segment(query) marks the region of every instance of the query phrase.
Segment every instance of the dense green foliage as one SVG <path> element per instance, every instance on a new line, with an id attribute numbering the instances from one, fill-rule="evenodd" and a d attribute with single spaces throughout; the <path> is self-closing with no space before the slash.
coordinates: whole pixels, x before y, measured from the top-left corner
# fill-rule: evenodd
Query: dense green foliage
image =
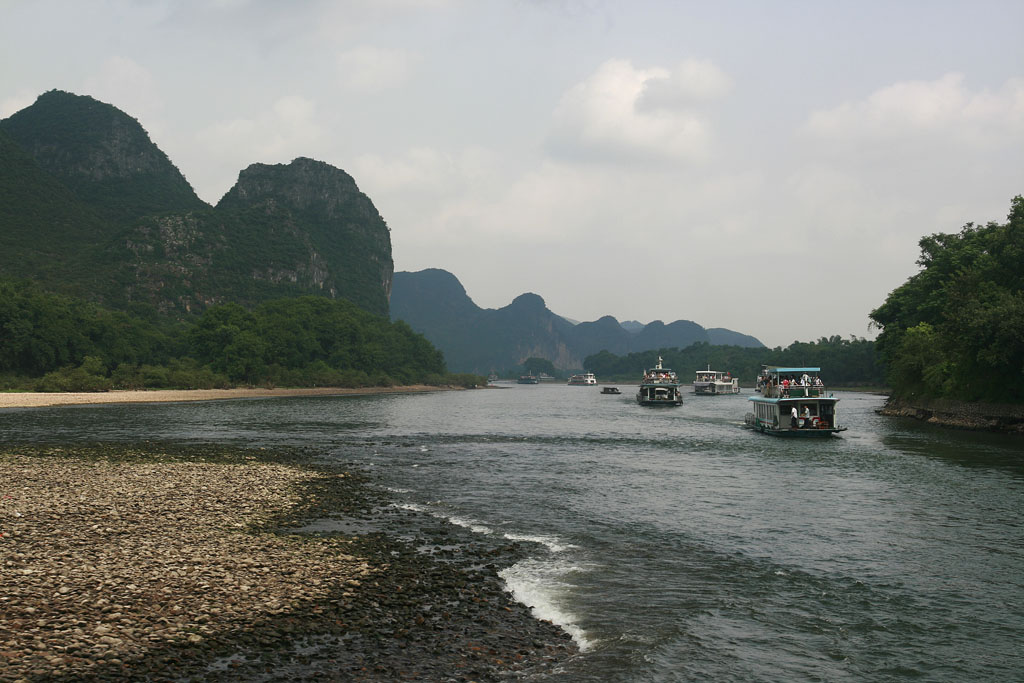
<path id="1" fill-rule="evenodd" d="M 823 378 L 829 386 L 881 386 L 884 381 L 882 368 L 876 356 L 874 342 L 859 338 L 843 339 L 837 335 L 814 342 L 796 342 L 785 348 L 759 349 L 734 346 L 716 346 L 705 343 L 694 344 L 684 349 L 669 348 L 617 356 L 606 351 L 585 358 L 585 367 L 603 381 L 637 381 L 643 371 L 656 365 L 658 357 L 662 357 L 664 366 L 674 369 L 684 381 L 691 381 L 697 370 L 710 369 L 731 373 L 747 386 L 752 386 L 763 365 L 821 367 Z"/>
<path id="2" fill-rule="evenodd" d="M 882 329 L 877 346 L 887 365 L 894 395 L 901 398 L 924 397 L 948 397 L 971 401 L 1024 402 L 1024 197 L 1014 197 L 1006 224 L 991 222 L 982 227 L 969 223 L 957 234 L 934 234 L 920 239 L 921 255 L 917 262 L 923 268 L 894 291 L 870 317 Z"/>
<path id="3" fill-rule="evenodd" d="M 116 388 L 211 388 L 237 385 L 334 386 L 350 387 L 421 383 L 471 385 L 484 383 L 483 377 L 447 375 L 442 354 L 405 324 L 366 312 L 351 302 L 312 296 L 268 301 L 250 311 L 235 303 L 212 307 L 190 323 L 171 323 L 151 313 L 135 316 L 42 290 L 38 285 L 22 281 L 0 281 L 0 382 L 4 387 L 54 391 L 89 391 Z"/>
<path id="4" fill-rule="evenodd" d="M 186 319 L 212 305 L 233 301 L 250 308 L 270 299 L 310 294 L 351 300 L 372 313 L 386 315 L 393 267 L 389 229 L 371 202 L 344 171 L 310 159 L 297 159 L 288 165 L 253 165 L 239 173 L 239 181 L 216 208 L 201 201 L 183 176 L 136 120 L 114 107 L 91 98 L 54 90 L 0 123 L 0 277 L 29 278 L 50 290 L 86 299 L 113 309 L 130 310 L 141 302 L 173 318 Z"/>

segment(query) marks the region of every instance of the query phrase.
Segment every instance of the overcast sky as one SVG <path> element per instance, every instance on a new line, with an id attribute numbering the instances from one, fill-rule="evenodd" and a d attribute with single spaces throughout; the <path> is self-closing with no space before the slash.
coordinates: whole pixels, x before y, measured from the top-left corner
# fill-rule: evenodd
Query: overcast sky
<path id="1" fill-rule="evenodd" d="M 135 116 L 207 203 L 216 204 L 250 163 L 286 163 L 301 155 L 325 161 L 350 173 L 390 225 L 396 272 L 440 267 L 456 275 L 478 306 L 500 308 L 525 291 L 540 294 L 554 312 L 578 320 L 687 320 L 755 335 L 771 347 L 837 334 L 871 337 L 868 314 L 915 271 L 921 236 L 958 230 L 967 222 L 1005 221 L 1012 197 L 1024 191 L 1024 1 L 905 1 L 433 0 L 137 0 L 0 0 L 0 118 L 7 117 L 53 88 L 92 96 Z"/>

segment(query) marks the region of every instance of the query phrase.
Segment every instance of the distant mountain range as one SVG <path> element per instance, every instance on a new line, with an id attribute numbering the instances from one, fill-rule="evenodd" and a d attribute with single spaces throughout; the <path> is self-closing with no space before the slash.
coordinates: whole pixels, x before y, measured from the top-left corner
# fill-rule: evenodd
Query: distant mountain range
<path id="1" fill-rule="evenodd" d="M 581 369 L 586 356 L 605 350 L 617 355 L 662 348 L 684 348 L 696 342 L 758 348 L 765 346 L 754 337 L 722 328 L 706 329 L 692 321 L 679 320 L 666 324 L 658 319 L 645 325 L 634 321 L 621 324 L 610 315 L 591 322 L 573 323 L 549 310 L 540 296 L 529 292 L 521 295 L 501 309 L 482 309 L 474 303 L 456 277 L 445 270 L 428 269 L 417 272 L 398 272 L 394 274 L 390 307 L 392 319 L 405 321 L 443 352 L 450 371 L 484 373 L 514 368 L 530 357 L 547 358 L 559 369 Z"/>
<path id="2" fill-rule="evenodd" d="M 286 165 L 254 164 L 240 172 L 237 183 L 214 208 L 199 199 L 191 186 L 135 119 L 112 106 L 86 96 L 53 90 L 40 96 L 35 103 L 0 122 L 0 276 L 32 279 L 51 290 L 86 298 L 113 308 L 141 311 L 144 306 L 177 318 L 196 313 L 211 305 L 232 302 L 250 306 L 266 299 L 311 294 L 348 299 L 371 312 L 387 315 L 393 267 L 389 229 L 375 207 L 347 173 L 322 162 L 301 157 Z"/>

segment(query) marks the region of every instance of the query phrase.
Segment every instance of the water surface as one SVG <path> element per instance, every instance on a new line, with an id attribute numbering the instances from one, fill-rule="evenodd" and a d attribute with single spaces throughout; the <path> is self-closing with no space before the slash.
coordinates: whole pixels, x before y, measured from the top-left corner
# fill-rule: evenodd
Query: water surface
<path id="1" fill-rule="evenodd" d="M 506 536 L 534 546 L 533 556 L 502 574 L 519 598 L 572 633 L 584 652 L 552 678 L 595 681 L 1024 680 L 1024 441 L 1007 436 L 949 431 L 875 414 L 882 397 L 840 392 L 839 415 L 850 431 L 828 440 L 784 440 L 745 430 L 746 396 L 684 397 L 683 407 L 644 408 L 634 404 L 631 386 L 615 397 L 590 386 L 513 385 L 503 389 L 425 394 L 264 399 L 193 403 L 85 406 L 0 410 L 0 438 L 10 441 L 111 440 L 203 441 L 251 445 L 311 445 L 340 461 L 363 466 L 404 505 L 444 518 L 479 533 Z"/>

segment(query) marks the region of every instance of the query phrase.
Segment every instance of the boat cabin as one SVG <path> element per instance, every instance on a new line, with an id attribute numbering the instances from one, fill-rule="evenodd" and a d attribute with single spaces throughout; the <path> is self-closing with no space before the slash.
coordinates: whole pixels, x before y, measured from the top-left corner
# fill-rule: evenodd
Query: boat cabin
<path id="1" fill-rule="evenodd" d="M 746 414 L 745 425 L 768 434 L 788 436 L 826 436 L 846 430 L 839 424 L 836 405 L 839 400 L 830 394 L 820 378 L 820 367 L 784 367 L 766 366 L 762 375 L 765 379 L 760 396 L 750 397 L 753 412 Z"/>

